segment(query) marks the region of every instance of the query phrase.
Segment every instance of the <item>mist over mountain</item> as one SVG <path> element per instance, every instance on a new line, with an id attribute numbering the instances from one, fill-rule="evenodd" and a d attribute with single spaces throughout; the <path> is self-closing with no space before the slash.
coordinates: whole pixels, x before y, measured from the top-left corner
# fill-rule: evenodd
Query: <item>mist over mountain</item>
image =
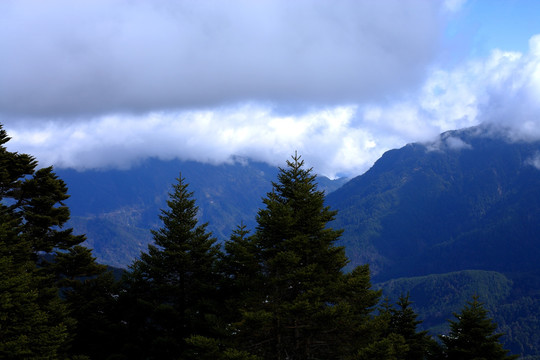
<path id="1" fill-rule="evenodd" d="M 517 141 L 502 130 L 487 125 L 444 133 L 430 143 L 416 143 L 387 152 L 364 174 L 349 181 L 318 177 L 319 188 L 327 191 L 326 204 L 339 212 L 331 227 L 345 230 L 339 244 L 344 245 L 352 266 L 369 263 L 375 284 L 392 300 L 409 291 L 414 305 L 427 329 L 435 333 L 445 332 L 446 321 L 474 295 L 479 295 L 494 316 L 502 331 L 508 334 L 504 342 L 516 353 L 534 355 L 540 351 L 540 343 L 532 336 L 540 330 L 537 314 L 540 310 L 540 220 L 540 142 Z M 178 176 L 184 177 L 199 206 L 199 217 L 220 241 L 228 238 L 235 227 L 243 223 L 253 231 L 257 212 L 263 205 L 261 200 L 276 179 L 277 168 L 265 164 L 238 158 L 234 163 L 215 165 L 176 160 L 168 161 L 150 159 L 128 170 L 79 171 L 62 169 L 56 172 L 68 185 L 71 196 L 67 203 L 72 213 L 71 225 L 77 233 L 87 234 L 87 243 L 100 262 L 125 268 L 153 241 L 150 230 L 161 227 L 159 215 Z"/>
<path id="2" fill-rule="evenodd" d="M 353 266 L 369 262 L 373 277 L 385 295 L 393 300 L 408 292 L 427 329 L 434 333 L 444 333 L 447 320 L 474 295 L 479 296 L 493 315 L 507 347 L 528 359 L 539 359 L 540 343 L 534 334 L 540 332 L 540 262 L 540 141 L 517 141 L 505 130 L 486 125 L 443 133 L 433 142 L 411 144 L 385 153 L 366 173 L 351 180 L 327 196 L 327 204 L 339 211 L 332 227 L 345 229 L 341 240 Z"/>
<path id="3" fill-rule="evenodd" d="M 345 229 L 341 242 L 345 246 L 352 265 L 369 263 L 375 279 L 384 280 L 399 276 L 412 276 L 471 269 L 503 271 L 517 271 L 536 268 L 540 252 L 538 245 L 540 202 L 540 142 L 511 141 L 509 137 L 491 128 L 481 126 L 442 134 L 437 140 L 429 143 L 415 143 L 386 153 L 366 173 L 347 182 L 343 180 L 333 181 L 323 177 L 318 178 L 319 187 L 328 191 L 327 204 L 339 212 L 333 226 Z M 57 169 L 58 175 L 67 183 L 71 197 L 67 203 L 72 213 L 72 224 L 77 232 L 87 234 L 88 244 L 101 261 L 118 266 L 126 266 L 152 240 L 149 230 L 160 227 L 159 212 L 164 207 L 171 186 L 179 175 L 185 178 L 197 201 L 201 221 L 209 223 L 209 227 L 219 240 L 227 239 L 234 227 L 242 223 L 253 230 L 257 210 L 262 206 L 261 199 L 270 188 L 278 169 L 265 164 L 238 159 L 236 163 L 213 165 L 179 160 L 165 161 L 150 159 L 129 170 L 90 170 L 82 172 L 68 169 Z"/>

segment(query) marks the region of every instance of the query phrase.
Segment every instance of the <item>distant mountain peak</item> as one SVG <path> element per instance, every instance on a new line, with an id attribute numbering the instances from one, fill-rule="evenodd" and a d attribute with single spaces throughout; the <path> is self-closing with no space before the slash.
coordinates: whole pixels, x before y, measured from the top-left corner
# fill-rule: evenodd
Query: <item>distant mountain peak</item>
<path id="1" fill-rule="evenodd" d="M 351 180 L 344 186 L 328 196 L 327 200 L 330 206 L 339 212 L 334 226 L 346 229 L 342 239 L 353 265 L 370 263 L 376 278 L 385 279 L 398 275 L 407 276 L 472 269 L 500 271 L 538 267 L 537 260 L 540 256 L 540 171 L 540 141 L 514 141 L 500 128 L 483 125 L 477 127 L 443 133 L 433 143 L 415 143 L 387 152 L 364 174 Z"/>

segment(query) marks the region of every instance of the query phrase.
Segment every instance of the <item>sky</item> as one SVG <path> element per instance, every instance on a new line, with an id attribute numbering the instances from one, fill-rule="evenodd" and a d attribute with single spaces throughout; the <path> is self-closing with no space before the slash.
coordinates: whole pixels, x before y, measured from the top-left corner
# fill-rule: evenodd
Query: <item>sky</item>
<path id="1" fill-rule="evenodd" d="M 7 149 L 34 155 L 41 165 L 82 170 L 116 168 L 127 169 L 147 158 L 194 160 L 216 164 L 246 158 L 282 166 L 296 150 L 317 173 L 331 177 L 356 176 L 366 171 L 385 151 L 414 142 L 429 142 L 442 132 L 488 123 L 505 129 L 513 140 L 540 140 L 540 0 L 200 0 L 1 0 L 0 11 L 0 122 L 11 137 Z"/>

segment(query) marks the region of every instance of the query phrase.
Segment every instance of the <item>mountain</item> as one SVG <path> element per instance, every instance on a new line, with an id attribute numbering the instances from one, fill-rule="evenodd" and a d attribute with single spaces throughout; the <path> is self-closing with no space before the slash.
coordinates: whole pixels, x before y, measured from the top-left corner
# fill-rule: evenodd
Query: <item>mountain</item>
<path id="1" fill-rule="evenodd" d="M 447 319 L 452 318 L 452 312 L 458 312 L 475 294 L 480 298 L 490 312 L 495 309 L 509 297 L 512 291 L 513 282 L 501 273 L 477 270 L 465 270 L 443 274 L 436 274 L 410 278 L 393 279 L 377 285 L 392 300 L 398 299 L 401 294 L 409 293 L 416 310 L 422 314 L 424 328 L 432 329 L 433 333 L 442 333 Z"/>
<path id="2" fill-rule="evenodd" d="M 483 302 L 490 315 L 498 326 L 497 332 L 505 334 L 502 338 L 505 348 L 509 349 L 514 354 L 521 354 L 521 359 L 534 360 L 540 359 L 540 339 L 537 335 L 540 331 L 540 320 L 537 316 L 540 312 L 540 272 L 508 276 L 498 272 L 477 270 L 463 270 L 444 274 L 435 274 L 409 278 L 402 278 L 389 280 L 375 285 L 383 291 L 384 296 L 394 302 L 403 294 L 408 294 L 413 302 L 412 307 L 423 322 L 421 326 L 433 335 L 447 333 L 449 329 L 447 319 L 455 319 L 453 314 L 459 312 L 468 301 L 475 295 Z"/>
<path id="3" fill-rule="evenodd" d="M 318 178 L 319 187 L 327 192 L 326 204 L 339 212 L 331 227 L 345 230 L 339 244 L 344 245 L 352 266 L 369 263 L 375 285 L 383 290 L 384 296 L 394 300 L 409 291 L 414 308 L 432 333 L 440 333 L 449 327 L 446 321 L 474 295 L 478 295 L 499 325 L 499 330 L 507 334 L 503 339 L 506 347 L 528 359 L 540 359 L 540 341 L 535 335 L 540 332 L 540 176 L 540 142 L 512 141 L 502 133 L 484 126 L 443 133 L 432 143 L 417 143 L 386 152 L 366 173 L 347 182 Z M 77 233 L 87 234 L 87 244 L 102 263 L 125 268 L 153 240 L 149 230 L 160 227 L 159 211 L 166 206 L 168 193 L 179 174 L 187 180 L 200 208 L 200 220 L 209 223 L 209 228 L 220 242 L 228 238 L 233 228 L 242 222 L 254 230 L 257 210 L 262 206 L 261 200 L 276 179 L 277 168 L 264 164 L 240 159 L 230 164 L 214 165 L 176 160 L 168 161 L 150 159 L 129 170 L 83 171 L 58 169 L 57 174 L 67 183 L 71 197 L 67 202 L 72 212 L 71 224 Z"/>
<path id="4" fill-rule="evenodd" d="M 166 208 L 166 201 L 172 185 L 181 174 L 189 185 L 188 189 L 193 192 L 199 209 L 200 222 L 208 222 L 208 229 L 221 241 L 229 237 L 233 229 L 242 223 L 250 229 L 254 229 L 257 210 L 262 206 L 262 198 L 271 188 L 271 182 L 276 180 L 278 169 L 267 164 L 238 158 L 234 162 L 217 165 L 208 164 L 192 161 L 148 159 L 128 170 L 115 169 L 78 171 L 71 169 L 56 169 L 58 176 L 66 182 L 71 196 L 66 202 L 71 211 L 71 220 L 69 225 L 73 227 L 75 232 L 87 236 L 86 245 L 91 248 L 98 261 L 114 266 L 126 268 L 152 240 L 150 229 L 158 229 L 161 225 L 159 218 L 160 210 Z M 340 186 L 345 180 L 333 181 L 327 178 L 319 177 L 320 188 L 328 192 Z"/>
<path id="5" fill-rule="evenodd" d="M 540 331 L 540 156 L 540 142 L 511 141 L 503 132 L 483 126 L 443 133 L 435 142 L 410 144 L 402 148 L 386 152 L 366 173 L 351 180 L 327 196 L 327 204 L 339 211 L 332 227 L 345 229 L 341 240 L 351 261 L 351 266 L 369 263 L 375 283 L 392 302 L 402 294 L 409 293 L 415 310 L 433 335 L 449 330 L 447 321 L 474 295 L 478 295 L 498 325 L 505 347 L 529 360 L 540 360 L 540 341 L 537 335 Z"/>
<path id="6" fill-rule="evenodd" d="M 353 179 L 327 197 L 327 204 L 340 211 L 333 226 L 346 229 L 341 241 L 354 264 L 370 263 L 375 280 L 382 281 L 398 277 L 409 277 L 471 269 L 497 271 L 505 273 L 531 271 L 539 268 L 540 250 L 540 171 L 535 165 L 540 153 L 540 142 L 512 142 L 499 133 L 483 126 L 443 133 L 436 142 L 425 144 L 410 144 L 400 149 L 388 151 L 364 174 Z"/>

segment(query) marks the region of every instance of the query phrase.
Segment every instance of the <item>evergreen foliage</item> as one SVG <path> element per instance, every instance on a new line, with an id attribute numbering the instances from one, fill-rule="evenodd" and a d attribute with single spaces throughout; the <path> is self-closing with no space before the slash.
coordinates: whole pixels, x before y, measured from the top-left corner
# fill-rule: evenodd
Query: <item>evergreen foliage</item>
<path id="1" fill-rule="evenodd" d="M 76 329 L 76 321 L 70 314 L 69 305 L 59 297 L 61 284 L 60 264 L 55 264 L 55 258 L 67 250 L 66 260 L 73 248 L 84 240 L 84 235 L 73 235 L 73 229 L 63 227 L 69 219 L 70 213 L 64 202 L 68 197 L 66 184 L 56 176 L 51 167 L 36 170 L 37 163 L 32 156 L 8 151 L 5 146 L 10 138 L 0 125 L 0 285 L 2 301 L 0 303 L 0 353 L 3 357 L 13 359 L 54 359 L 68 356 L 70 342 Z M 82 267 L 90 266 L 73 261 L 70 266 L 72 281 L 83 272 Z M 81 252 L 84 248 L 79 246 L 75 249 Z"/>
<path id="2" fill-rule="evenodd" d="M 354 358 L 356 360 L 405 360 L 404 356 L 409 350 L 404 338 L 398 334 L 392 333 L 388 335 L 388 336 L 375 341 L 369 344 L 365 347 L 359 350 L 357 354 Z"/>
<path id="3" fill-rule="evenodd" d="M 397 303 L 397 308 L 390 309 L 391 316 L 390 320 L 389 329 L 389 333 L 400 335 L 407 346 L 407 350 L 402 352 L 404 360 L 420 360 L 426 358 L 432 358 L 439 353 L 439 349 L 437 343 L 429 336 L 427 331 L 418 331 L 418 327 L 423 321 L 417 320 L 418 316 L 411 307 L 412 302 L 409 299 L 409 294 L 405 295 L 401 295 Z"/>
<path id="4" fill-rule="evenodd" d="M 264 284 L 263 279 L 261 265 L 258 257 L 257 244 L 254 237 L 249 235 L 249 231 L 243 223 L 233 231 L 229 240 L 225 241 L 224 246 L 225 253 L 223 254 L 220 262 L 224 278 L 222 294 L 226 300 L 225 303 L 226 308 L 225 317 L 226 322 L 231 323 L 239 320 L 241 316 L 241 309 L 246 309 L 252 306 L 259 301 L 259 295 Z"/>
<path id="5" fill-rule="evenodd" d="M 148 245 L 148 252 L 141 254 L 141 258 L 133 263 L 126 280 L 129 309 L 128 326 L 133 356 L 160 359 L 176 359 L 184 355 L 188 347 L 185 339 L 193 335 L 213 336 L 216 319 L 216 313 L 219 309 L 216 293 L 219 287 L 220 279 L 217 262 L 220 254 L 216 241 L 206 229 L 206 224 L 198 225 L 197 209 L 193 196 L 183 178 L 179 177 L 171 192 L 167 210 L 163 210 L 160 217 L 164 226 L 153 233 L 155 244 Z"/>
<path id="6" fill-rule="evenodd" d="M 444 350 L 446 354 L 446 358 L 450 360 L 483 360 L 514 359 L 518 356 L 507 355 L 508 351 L 504 349 L 499 340 L 503 334 L 495 333 L 497 325 L 487 316 L 487 312 L 476 296 L 462 310 L 460 314 L 455 314 L 456 320 L 450 322 L 451 332 L 447 335 L 441 335 L 440 338 L 444 345 Z"/>
<path id="7" fill-rule="evenodd" d="M 9 246 L 5 240 L 14 235 L 9 233 L 12 229 L 6 229 L 3 222 L 0 231 L 0 247 L 1 251 L 0 260 L 0 358 L 7 359 L 53 359 L 57 357 L 61 349 L 66 343 L 68 336 L 68 330 L 64 323 L 54 321 L 47 311 L 51 304 L 43 304 L 40 300 L 40 290 L 34 274 L 36 264 L 29 260 L 18 260 L 19 254 L 12 256 L 9 252 L 15 248 Z"/>
<path id="8" fill-rule="evenodd" d="M 393 306 L 388 298 L 379 306 L 379 313 L 372 325 L 370 330 L 371 342 L 363 348 L 360 349 L 354 359 L 384 359 L 409 360 L 440 359 L 442 355 L 442 351 L 438 343 L 429 336 L 426 331 L 420 331 L 416 328 L 423 322 L 417 320 L 418 315 L 412 310 L 409 296 L 402 294 L 396 304 Z"/>
<path id="9" fill-rule="evenodd" d="M 501 334 L 494 333 L 496 327 L 475 297 L 450 324 L 450 335 L 440 337 L 443 344 L 441 348 L 425 332 L 417 330 L 420 323 L 411 307 L 409 295 L 400 297 L 395 308 L 387 302 L 375 310 L 382 292 L 372 289 L 369 265 L 357 266 L 349 272 L 343 271 L 348 262 L 343 247 L 335 246 L 342 233 L 327 226 L 337 214 L 325 205 L 324 192 L 318 189 L 315 177 L 296 153 L 279 173 L 257 216 L 257 227 L 252 235 L 243 223 L 234 231 L 221 252 L 205 223 L 198 224 L 198 208 L 185 180 L 179 177 L 160 216 L 163 226 L 152 233 L 154 241 L 119 282 L 95 260 L 90 250 L 80 245 L 85 237 L 63 227 L 71 214 L 63 202 L 68 198 L 66 186 L 50 168 L 36 170 L 37 163 L 30 155 L 8 152 L 4 145 L 10 139 L 0 126 L 0 359 L 216 359 L 220 360 L 295 359 L 391 359 L 400 360 L 433 359 L 513 359 L 499 342 Z"/>
<path id="10" fill-rule="evenodd" d="M 242 347 L 265 359 L 294 359 L 339 358 L 352 353 L 362 341 L 369 315 L 379 298 L 379 292 L 372 290 L 369 278 L 369 270 L 366 266 L 358 267 L 348 274 L 343 274 L 342 269 L 348 263 L 343 248 L 334 245 L 342 232 L 326 227 L 336 213 L 324 205 L 324 193 L 318 189 L 310 169 L 303 169 L 304 162 L 296 155 L 287 163 L 288 167 L 279 171 L 277 183 L 273 183 L 273 189 L 263 201 L 265 208 L 260 210 L 257 219 L 258 224 L 251 249 L 259 263 L 262 286 L 258 287 L 257 300 L 247 304 L 246 308 L 241 310 L 242 316 L 235 331 Z"/>

